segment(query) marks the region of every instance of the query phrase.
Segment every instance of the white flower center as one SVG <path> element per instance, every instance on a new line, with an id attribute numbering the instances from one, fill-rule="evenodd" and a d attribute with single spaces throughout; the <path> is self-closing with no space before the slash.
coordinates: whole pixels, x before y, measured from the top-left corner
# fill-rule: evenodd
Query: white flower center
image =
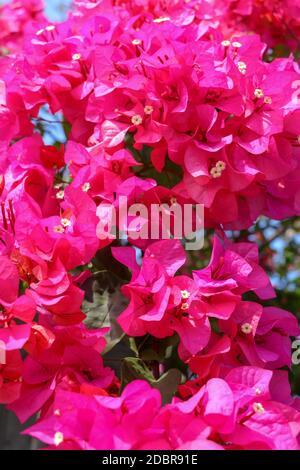
<path id="1" fill-rule="evenodd" d="M 70 220 L 66 218 L 62 218 L 61 220 L 61 224 L 63 227 L 67 227 L 71 225 L 71 221 Z"/>
<path id="2" fill-rule="evenodd" d="M 64 191 L 62 190 L 58 191 L 56 194 L 56 198 L 59 199 L 63 199 L 64 197 Z"/>
<path id="3" fill-rule="evenodd" d="M 215 167 L 213 167 L 210 171 L 211 176 L 214 178 L 218 178 L 222 176 L 222 172 L 220 171 Z"/>
<path id="4" fill-rule="evenodd" d="M 239 61 L 237 65 L 238 67 L 238 71 L 239 69 L 240 73 L 244 75 L 245 73 L 246 75 L 247 68 L 247 64 L 245 62 Z"/>
<path id="5" fill-rule="evenodd" d="M 64 440 L 64 436 L 62 432 L 56 432 L 54 436 L 54 442 L 55 446 L 59 446 Z"/>
<path id="6" fill-rule="evenodd" d="M 220 161 L 217 162 L 215 166 L 217 169 L 217 170 L 222 172 L 223 171 L 226 169 L 226 164 L 225 162 L 220 160 Z"/>
<path id="7" fill-rule="evenodd" d="M 55 30 L 55 26 L 53 25 L 50 25 L 46 26 L 45 30 L 47 31 L 51 31 Z"/>
<path id="8" fill-rule="evenodd" d="M 249 323 L 244 323 L 241 327 L 242 332 L 245 334 L 250 334 L 252 332 L 253 328 L 251 324 Z"/>
<path id="9" fill-rule="evenodd" d="M 258 402 L 256 403 L 254 403 L 253 406 L 254 411 L 259 414 L 264 413 L 265 410 L 262 404 Z"/>
<path id="10" fill-rule="evenodd" d="M 53 231 L 56 233 L 64 233 L 64 227 L 61 225 L 56 225 L 58 226 L 54 226 Z"/>
<path id="11" fill-rule="evenodd" d="M 153 20 L 154 23 L 158 23 L 158 24 L 163 22 L 170 21 L 170 17 L 160 17 Z"/>
<path id="12" fill-rule="evenodd" d="M 143 120 L 141 115 L 137 114 L 138 115 L 134 115 L 131 119 L 132 124 L 136 125 L 137 126 L 141 124 Z"/>
<path id="13" fill-rule="evenodd" d="M 152 114 L 153 110 L 153 107 L 150 105 L 146 105 L 144 108 L 144 110 L 145 114 L 149 115 Z"/>
<path id="14" fill-rule="evenodd" d="M 81 186 L 83 192 L 88 192 L 91 187 L 90 183 L 88 182 L 87 182 L 83 184 L 82 187 Z"/>
<path id="15" fill-rule="evenodd" d="M 132 42 L 133 45 L 139 45 L 143 42 L 139 39 L 133 39 Z"/>
<path id="16" fill-rule="evenodd" d="M 181 290 L 181 295 L 182 299 L 188 299 L 190 296 L 190 292 L 186 290 Z"/>
<path id="17" fill-rule="evenodd" d="M 264 95 L 264 93 L 262 89 L 260 88 L 256 88 L 254 92 L 255 97 L 260 98 L 262 98 Z"/>
<path id="18" fill-rule="evenodd" d="M 77 61 L 81 59 L 81 55 L 80 53 L 76 53 L 72 55 L 72 60 Z"/>

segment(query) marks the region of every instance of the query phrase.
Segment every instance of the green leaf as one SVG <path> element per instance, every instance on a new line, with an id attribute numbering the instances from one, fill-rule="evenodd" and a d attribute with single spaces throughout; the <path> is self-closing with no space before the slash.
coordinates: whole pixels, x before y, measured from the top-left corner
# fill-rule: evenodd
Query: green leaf
<path id="1" fill-rule="evenodd" d="M 149 152 L 145 153 L 144 149 L 141 154 L 143 155 L 142 159 L 145 167 L 136 167 L 136 174 L 141 177 L 146 178 L 151 178 L 155 180 L 159 186 L 163 186 L 167 188 L 171 188 L 178 184 L 182 179 L 183 172 L 181 167 L 177 165 L 173 162 L 167 157 L 164 169 L 160 172 L 158 171 L 152 166 L 151 161 L 149 163 L 145 163 L 145 159 L 147 162 Z"/>
<path id="2" fill-rule="evenodd" d="M 131 350 L 135 355 L 135 356 L 140 358 L 144 361 L 155 361 L 162 362 L 166 359 L 170 358 L 172 354 L 173 348 L 178 346 L 179 340 L 177 334 L 158 340 L 148 334 L 142 337 L 127 337 L 128 345 Z"/>
<path id="3" fill-rule="evenodd" d="M 138 379 L 143 380 L 147 380 L 150 384 L 155 380 L 151 371 L 150 370 L 141 359 L 133 357 L 128 357 L 123 359 L 122 363 L 121 376 L 121 390 L 130 382 Z"/>
<path id="4" fill-rule="evenodd" d="M 164 404 L 171 402 L 181 382 L 181 372 L 177 369 L 170 369 L 157 380 L 153 376 L 152 372 L 142 359 L 132 357 L 128 357 L 123 360 L 122 364 L 121 383 L 121 390 L 123 390 L 126 385 L 134 380 L 145 380 L 154 388 L 158 389 L 161 393 L 163 405 Z"/>
<path id="5" fill-rule="evenodd" d="M 108 290 L 102 291 L 101 286 L 97 280 L 94 280 L 91 287 L 93 293 L 89 293 L 89 297 L 92 296 L 92 300 L 83 300 L 82 309 L 86 316 L 85 323 L 88 328 L 109 328 L 109 332 L 106 336 L 107 344 L 103 354 L 105 354 L 115 347 L 123 338 L 125 334 L 119 325 L 117 321 L 118 316 L 124 311 L 127 305 L 127 300 L 119 291 L 109 292 Z"/>
<path id="6" fill-rule="evenodd" d="M 137 344 L 136 339 L 137 338 L 131 337 L 128 338 L 129 346 L 131 350 L 136 356 L 137 358 L 139 354 L 139 353 Z"/>
<path id="7" fill-rule="evenodd" d="M 170 369 L 164 374 L 155 382 L 151 384 L 161 392 L 163 404 L 170 403 L 172 399 L 176 393 L 179 386 L 181 382 L 181 372 L 177 369 Z"/>
<path id="8" fill-rule="evenodd" d="M 71 124 L 69 122 L 65 121 L 64 121 L 62 125 L 63 125 L 63 129 L 66 137 L 66 139 L 68 139 L 71 129 Z"/>
<path id="9" fill-rule="evenodd" d="M 109 296 L 107 292 L 101 294 L 97 292 L 93 292 L 93 301 L 84 300 L 82 305 L 82 309 L 86 316 L 85 323 L 88 328 L 101 328 L 109 325 L 109 313 L 108 308 Z"/>

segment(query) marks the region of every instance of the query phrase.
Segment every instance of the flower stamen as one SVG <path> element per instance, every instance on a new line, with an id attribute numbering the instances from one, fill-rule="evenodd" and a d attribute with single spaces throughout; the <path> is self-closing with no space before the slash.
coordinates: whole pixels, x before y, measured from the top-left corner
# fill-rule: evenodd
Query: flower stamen
<path id="1" fill-rule="evenodd" d="M 132 124 L 137 126 L 141 124 L 142 124 L 143 120 L 142 116 L 138 114 L 133 116 L 132 116 L 131 120 Z"/>
<path id="2" fill-rule="evenodd" d="M 59 446 L 64 440 L 64 436 L 62 432 L 56 432 L 54 436 L 54 444 L 55 446 Z"/>
<path id="3" fill-rule="evenodd" d="M 256 413 L 261 414 L 265 412 L 265 410 L 262 404 L 258 402 L 253 404 L 253 408 Z"/>
<path id="4" fill-rule="evenodd" d="M 241 327 L 241 331 L 245 334 L 251 334 L 251 333 L 253 329 L 252 325 L 249 323 L 244 323 Z"/>

